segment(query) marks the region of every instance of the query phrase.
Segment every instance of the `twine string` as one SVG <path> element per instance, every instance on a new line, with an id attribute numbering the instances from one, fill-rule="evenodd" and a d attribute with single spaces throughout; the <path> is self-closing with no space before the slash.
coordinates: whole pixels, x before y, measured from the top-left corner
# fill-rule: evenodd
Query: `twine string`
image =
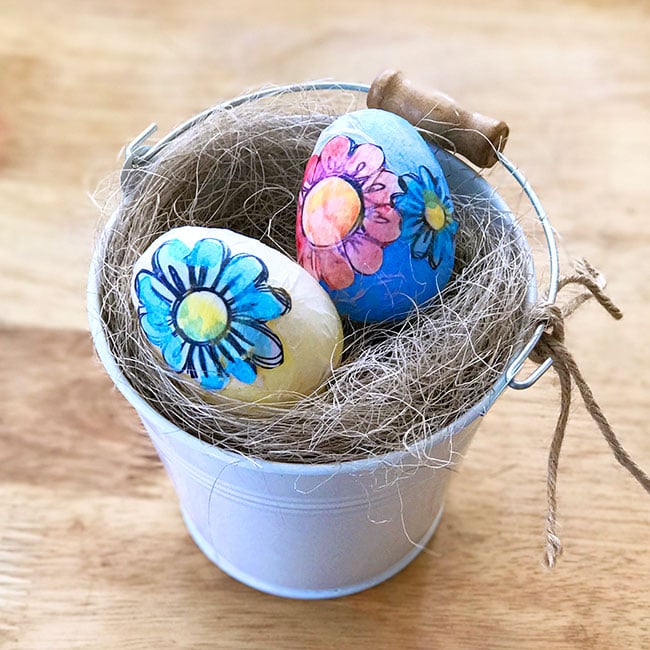
<path id="1" fill-rule="evenodd" d="M 574 358 L 565 345 L 565 319 L 587 300 L 593 298 L 615 319 L 622 319 L 622 312 L 604 292 L 605 281 L 602 275 L 585 260 L 581 260 L 576 266 L 576 274 L 560 279 L 559 290 L 574 283 L 588 289 L 562 307 L 548 304 L 544 309 L 545 320 L 548 324 L 530 358 L 538 364 L 550 357 L 560 382 L 561 400 L 560 410 L 549 452 L 547 471 L 547 503 L 545 564 L 552 569 L 562 552 L 562 545 L 557 532 L 557 479 L 559 458 L 565 434 L 570 408 L 573 383 L 577 386 L 586 408 L 612 450 L 617 461 L 650 493 L 650 477 L 635 463 L 621 444 L 593 395 Z"/>

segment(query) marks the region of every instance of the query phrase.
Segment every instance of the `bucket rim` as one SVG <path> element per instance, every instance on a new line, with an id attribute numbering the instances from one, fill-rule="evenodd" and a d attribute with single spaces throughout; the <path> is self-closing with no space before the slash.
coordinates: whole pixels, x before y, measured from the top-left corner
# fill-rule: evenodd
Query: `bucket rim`
<path id="1" fill-rule="evenodd" d="M 552 364 L 550 358 L 538 366 L 526 380 L 519 381 L 515 378 L 547 326 L 543 322 L 535 328 L 527 342 L 516 352 L 483 398 L 445 427 L 403 449 L 375 456 L 331 463 L 298 463 L 261 459 L 238 452 L 227 450 L 203 441 L 169 421 L 152 406 L 135 390 L 119 367 L 110 349 L 102 323 L 98 284 L 106 240 L 117 215 L 115 213 L 105 225 L 96 244 L 91 263 L 87 287 L 87 308 L 91 335 L 97 354 L 114 384 L 142 418 L 156 423 L 156 430 L 159 435 L 182 438 L 184 444 L 229 463 L 247 461 L 259 469 L 279 474 L 329 476 L 343 472 L 351 474 L 372 471 L 380 467 L 400 465 L 409 457 L 420 463 L 427 458 L 427 451 L 464 429 L 480 416 L 484 416 L 492 405 L 508 386 L 515 389 L 524 389 L 534 384 Z M 130 170 L 151 161 L 167 144 L 208 117 L 217 110 L 233 108 L 244 103 L 288 92 L 303 92 L 323 90 L 337 90 L 367 93 L 370 87 L 365 84 L 323 81 L 303 83 L 264 89 L 216 105 L 192 117 L 175 128 L 153 146 L 147 146 L 143 143 L 157 130 L 157 124 L 151 124 L 126 147 L 121 182 Z M 527 196 L 543 229 L 548 247 L 549 263 L 549 284 L 545 301 L 550 304 L 555 301 L 559 279 L 559 257 L 554 231 L 539 199 L 522 172 L 501 153 L 497 152 L 498 161 L 511 175 Z M 474 168 L 458 157 L 446 152 L 464 166 L 478 176 Z M 537 289 L 536 274 L 532 271 L 529 292 Z M 520 227 L 514 215 L 509 211 L 514 225 Z"/>

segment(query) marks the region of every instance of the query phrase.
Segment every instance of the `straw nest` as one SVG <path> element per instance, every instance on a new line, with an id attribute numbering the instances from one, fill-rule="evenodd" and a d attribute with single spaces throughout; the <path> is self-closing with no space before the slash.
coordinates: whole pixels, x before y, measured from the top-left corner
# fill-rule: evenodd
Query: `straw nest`
<path id="1" fill-rule="evenodd" d="M 145 341 L 130 301 L 130 277 L 135 261 L 155 238 L 174 226 L 195 225 L 228 228 L 258 239 L 295 259 L 295 228 L 296 198 L 306 163 L 318 136 L 340 108 L 294 96 L 290 104 L 281 97 L 268 102 L 250 102 L 235 108 L 219 109 L 167 144 L 148 164 L 133 171 L 122 182 L 123 196 L 100 243 L 99 295 L 102 322 L 109 346 L 120 368 L 135 390 L 169 421 L 202 440 L 228 450 L 263 459 L 287 462 L 332 463 L 375 456 L 407 448 L 453 422 L 486 395 L 530 331 L 530 307 L 526 298 L 531 279 L 531 254 L 513 217 L 493 209 L 487 197 L 463 196 L 461 188 L 451 187 L 459 227 L 455 273 L 441 295 L 398 324 L 346 325 L 344 361 L 324 387 L 305 399 L 283 407 L 264 406 L 244 412 L 236 405 L 216 406 L 205 402 L 194 384 L 180 375 L 164 369 Z"/>

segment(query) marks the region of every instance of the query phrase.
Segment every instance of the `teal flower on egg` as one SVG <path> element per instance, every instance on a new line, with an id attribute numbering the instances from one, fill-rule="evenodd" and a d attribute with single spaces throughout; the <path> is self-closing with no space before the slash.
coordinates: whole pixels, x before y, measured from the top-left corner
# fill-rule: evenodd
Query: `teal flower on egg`
<path id="1" fill-rule="evenodd" d="M 266 323 L 287 313 L 291 307 L 291 299 L 286 291 L 268 285 L 268 269 L 260 259 L 253 255 L 242 253 L 233 255 L 228 247 L 218 239 L 205 238 L 198 241 L 191 249 L 179 239 L 167 240 L 156 249 L 152 257 L 151 270 L 143 269 L 137 273 L 134 286 L 138 301 L 138 312 L 140 324 L 148 340 L 159 349 L 167 366 L 179 373 L 184 373 L 197 380 L 204 389 L 221 390 L 234 378 L 246 384 L 254 383 L 258 368 L 273 368 L 282 364 L 284 359 L 282 342 Z"/>
<path id="2" fill-rule="evenodd" d="M 433 269 L 437 269 L 443 261 L 453 260 L 455 244 L 454 239 L 459 225 L 453 218 L 453 206 L 448 188 L 442 177 L 435 177 L 425 166 L 420 166 L 417 173 L 400 176 L 399 185 L 403 193 L 393 196 L 394 205 L 402 217 L 402 236 L 407 238 L 410 242 L 412 256 L 416 259 L 426 258 Z"/>

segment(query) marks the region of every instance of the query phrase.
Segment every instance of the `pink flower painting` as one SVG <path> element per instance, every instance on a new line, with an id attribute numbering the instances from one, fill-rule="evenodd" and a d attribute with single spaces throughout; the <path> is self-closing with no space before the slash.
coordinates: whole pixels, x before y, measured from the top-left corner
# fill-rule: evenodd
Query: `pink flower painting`
<path id="1" fill-rule="evenodd" d="M 323 280 L 331 290 L 345 289 L 353 284 L 355 273 L 371 275 L 378 271 L 383 262 L 383 249 L 399 237 L 401 230 L 401 217 L 391 203 L 391 196 L 401 191 L 395 174 L 385 168 L 385 157 L 381 148 L 371 143 L 357 144 L 347 136 L 339 135 L 329 140 L 318 155 L 313 155 L 308 162 L 298 200 L 297 231 L 298 262 L 318 280 Z"/>

